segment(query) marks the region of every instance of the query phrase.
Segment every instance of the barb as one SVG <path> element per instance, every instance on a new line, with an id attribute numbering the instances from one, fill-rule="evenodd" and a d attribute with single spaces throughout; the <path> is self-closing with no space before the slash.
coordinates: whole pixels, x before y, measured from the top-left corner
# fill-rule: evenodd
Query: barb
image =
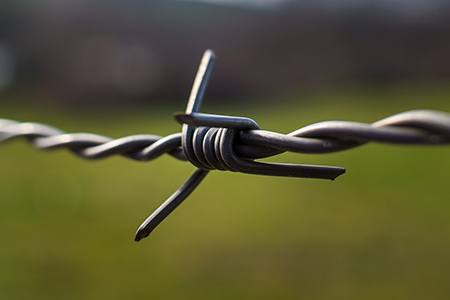
<path id="1" fill-rule="evenodd" d="M 450 145 L 450 114 L 438 111 L 420 110 L 406 112 L 394 115 L 371 124 L 343 121 L 327 121 L 306 126 L 287 134 L 261 130 L 258 124 L 250 118 L 199 113 L 201 104 L 213 66 L 215 57 L 212 51 L 208 50 L 204 55 L 196 75 L 185 113 L 175 115 L 175 119 L 182 125 L 182 132 L 169 135 L 164 137 L 156 135 L 132 135 L 116 139 L 92 133 L 66 133 L 56 128 L 44 124 L 34 123 L 25 123 L 0 119 L 0 143 L 19 138 L 26 138 L 35 147 L 43 150 L 66 149 L 83 158 L 90 159 L 99 159 L 117 155 L 139 161 L 147 161 L 155 159 L 164 154 L 168 154 L 182 161 L 188 161 L 198 168 L 193 174 L 174 194 L 146 219 L 138 229 L 135 238 L 136 242 L 147 236 L 177 207 L 191 194 L 211 170 L 230 171 L 261 175 L 325 179 L 333 180 L 345 172 L 344 168 L 327 166 L 269 163 L 256 160 L 288 152 L 319 154 L 347 150 L 370 142 L 406 145 Z"/>

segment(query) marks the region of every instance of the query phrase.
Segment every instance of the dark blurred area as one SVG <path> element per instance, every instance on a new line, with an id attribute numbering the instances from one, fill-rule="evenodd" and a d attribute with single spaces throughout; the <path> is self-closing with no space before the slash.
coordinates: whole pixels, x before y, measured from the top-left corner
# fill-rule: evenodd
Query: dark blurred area
<path id="1" fill-rule="evenodd" d="M 197 64 L 204 49 L 212 48 L 220 58 L 208 93 L 212 101 L 219 99 L 235 100 L 258 97 L 268 98 L 278 95 L 291 95 L 303 89 L 313 90 L 329 87 L 359 84 L 387 84 L 445 82 L 450 79 L 450 2 L 443 0 L 420 1 L 416 0 L 376 1 L 335 1 L 329 0 L 307 1 L 152 1 L 48 0 L 44 1 L 0 1 L 0 93 L 26 103 L 39 99 L 72 105 L 98 104 L 119 105 L 144 104 L 185 99 Z"/>

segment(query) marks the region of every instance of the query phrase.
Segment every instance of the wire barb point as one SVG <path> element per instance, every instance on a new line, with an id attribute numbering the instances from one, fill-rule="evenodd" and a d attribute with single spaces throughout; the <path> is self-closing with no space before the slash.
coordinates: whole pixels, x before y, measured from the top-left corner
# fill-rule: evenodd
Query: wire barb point
<path id="1" fill-rule="evenodd" d="M 147 236 L 175 209 L 189 196 L 208 174 L 208 171 L 197 169 L 185 183 L 175 192 L 139 226 L 135 236 L 135 241 L 139 241 Z"/>

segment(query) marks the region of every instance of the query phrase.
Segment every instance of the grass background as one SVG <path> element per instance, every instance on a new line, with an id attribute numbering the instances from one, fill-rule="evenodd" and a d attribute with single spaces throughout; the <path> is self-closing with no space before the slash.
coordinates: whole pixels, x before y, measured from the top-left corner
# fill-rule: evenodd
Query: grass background
<path id="1" fill-rule="evenodd" d="M 326 155 L 285 154 L 273 160 L 337 165 L 347 167 L 347 173 L 335 182 L 255 176 L 214 171 L 193 195 L 148 238 L 139 243 L 133 242 L 133 235 L 140 222 L 178 187 L 193 170 L 192 166 L 165 156 L 150 163 L 139 163 L 116 157 L 94 162 L 84 161 L 65 151 L 43 152 L 32 149 L 22 140 L 0 146 L 0 299 L 234 299 L 448 299 L 450 295 L 450 234 L 449 149 L 445 147 L 406 147 L 372 144 L 351 151 Z M 272 100 L 272 105 L 253 103 L 230 107 L 205 106 L 205 111 L 254 117 L 263 128 L 284 132 L 321 120 L 338 119 L 371 122 L 400 111 L 416 108 L 427 108 L 450 111 L 450 87 L 426 87 L 383 89 L 354 89 Z M 88 131 L 116 137 L 138 133 L 170 134 L 180 129 L 171 118 L 173 108 L 84 112 L 31 105 L 26 107 L 4 101 L 0 106 L 2 118 L 45 122 L 70 132 Z"/>

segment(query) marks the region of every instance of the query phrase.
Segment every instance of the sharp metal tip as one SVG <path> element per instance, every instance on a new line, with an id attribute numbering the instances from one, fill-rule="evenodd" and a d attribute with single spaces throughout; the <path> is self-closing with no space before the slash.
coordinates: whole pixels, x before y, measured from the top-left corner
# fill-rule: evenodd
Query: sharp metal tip
<path id="1" fill-rule="evenodd" d="M 212 50 L 206 50 L 203 55 L 196 74 L 194 80 L 190 94 L 185 112 L 190 113 L 199 111 L 203 98 L 208 82 L 212 72 L 216 56 Z"/>
<path id="2" fill-rule="evenodd" d="M 144 232 L 145 231 L 141 228 L 139 228 L 136 233 L 134 240 L 136 242 L 138 242 L 149 235 L 148 233 Z"/>
<path id="3" fill-rule="evenodd" d="M 204 55 L 204 57 L 210 56 L 210 57 L 214 58 L 216 57 L 215 52 L 211 49 L 206 49 L 203 55 Z"/>
<path id="4" fill-rule="evenodd" d="M 345 172 L 346 174 L 346 169 L 342 168 L 338 168 L 340 169 L 335 173 L 335 176 L 330 179 L 334 181 L 337 177 L 338 177 L 344 174 Z"/>
<path id="5" fill-rule="evenodd" d="M 180 113 L 175 113 L 174 116 L 175 120 L 180 124 L 187 124 L 189 125 L 192 120 L 192 116 L 189 114 L 187 114 L 182 112 Z"/>
<path id="6" fill-rule="evenodd" d="M 139 227 L 136 232 L 134 240 L 136 242 L 138 242 L 143 239 L 149 236 L 150 234 L 156 227 L 159 223 L 157 220 L 155 223 L 155 214 L 153 214 L 145 220 Z M 158 214 L 157 212 L 156 217 Z"/>
<path id="7" fill-rule="evenodd" d="M 201 169 L 197 169 L 180 188 L 176 191 L 161 205 L 140 225 L 136 233 L 134 240 L 137 242 L 149 236 L 152 231 L 174 210 L 190 195 L 206 176 L 208 173 L 208 171 Z"/>

